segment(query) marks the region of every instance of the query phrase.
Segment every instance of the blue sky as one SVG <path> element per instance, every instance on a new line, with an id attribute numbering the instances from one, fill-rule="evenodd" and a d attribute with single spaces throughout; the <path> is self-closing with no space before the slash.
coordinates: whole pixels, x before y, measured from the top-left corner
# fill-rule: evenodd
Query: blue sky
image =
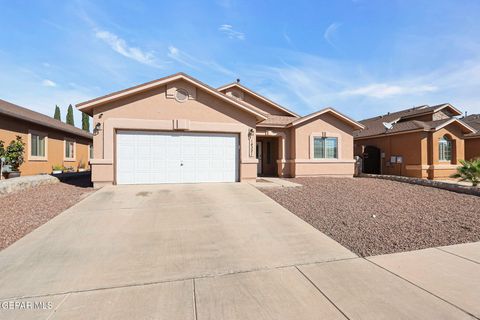
<path id="1" fill-rule="evenodd" d="M 243 84 L 303 115 L 329 105 L 356 119 L 360 119 L 394 110 L 418 105 L 448 102 L 470 113 L 480 111 L 480 0 L 401 1 L 351 0 L 321 1 L 238 1 L 234 0 L 202 1 L 0 1 L 0 98 L 19 104 L 52 116 L 55 104 L 59 104 L 65 117 L 66 106 L 180 71 L 185 72 L 215 87 L 240 78 Z M 76 124 L 80 125 L 80 114 L 76 112 Z"/>

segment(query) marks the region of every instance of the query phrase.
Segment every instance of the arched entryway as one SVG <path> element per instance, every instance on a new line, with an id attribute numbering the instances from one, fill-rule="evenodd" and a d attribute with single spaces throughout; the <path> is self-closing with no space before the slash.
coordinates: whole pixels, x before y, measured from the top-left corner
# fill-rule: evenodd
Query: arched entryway
<path id="1" fill-rule="evenodd" d="M 374 146 L 366 146 L 363 153 L 363 171 L 364 173 L 375 174 L 380 174 L 381 172 L 381 153 L 380 149 Z"/>

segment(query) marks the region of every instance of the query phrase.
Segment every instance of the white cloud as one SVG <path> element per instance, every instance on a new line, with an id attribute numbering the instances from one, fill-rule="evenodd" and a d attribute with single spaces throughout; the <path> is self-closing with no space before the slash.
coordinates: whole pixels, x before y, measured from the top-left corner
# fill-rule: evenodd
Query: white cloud
<path id="1" fill-rule="evenodd" d="M 223 24 L 219 27 L 219 31 L 220 31 L 226 35 L 231 39 L 244 40 L 245 40 L 245 34 L 234 29 L 233 30 L 233 26 L 228 24 Z"/>
<path id="2" fill-rule="evenodd" d="M 276 51 L 267 54 L 281 56 L 287 62 L 275 67 L 262 65 L 245 68 L 244 77 L 248 79 L 256 79 L 257 83 L 254 88 L 260 92 L 277 99 L 277 102 L 290 108 L 300 114 L 306 114 L 328 106 L 334 107 L 357 119 L 365 118 L 403 108 L 426 104 L 432 105 L 449 102 L 462 110 L 477 114 L 480 107 L 480 58 L 450 64 L 442 68 L 438 68 L 431 72 L 418 72 L 414 70 L 401 74 L 378 68 L 374 66 L 367 67 L 342 60 L 333 60 L 297 52 L 287 51 Z"/>
<path id="3" fill-rule="evenodd" d="M 42 82 L 42 85 L 48 87 L 55 87 L 58 85 L 53 81 L 48 79 L 44 79 Z"/>
<path id="4" fill-rule="evenodd" d="M 181 51 L 177 48 L 173 46 L 169 46 L 167 56 L 176 61 L 193 69 L 198 69 L 198 66 L 195 66 L 195 65 L 191 63 L 195 61 L 194 60 L 193 58 L 187 54 Z"/>
<path id="5" fill-rule="evenodd" d="M 55 105 L 59 105 L 62 112 L 62 119 L 65 119 L 66 111 L 69 104 L 75 104 L 99 96 L 100 91 L 92 88 L 82 87 L 74 87 L 70 85 L 55 86 L 46 91 L 40 76 L 33 70 L 26 67 L 18 66 L 0 61 L 0 69 L 4 71 L 0 73 L 0 88 L 4 88 L 2 94 L 2 98 L 8 101 L 49 116 L 53 116 Z M 75 125 L 81 126 L 81 113 L 74 107 L 74 111 Z"/>
<path id="6" fill-rule="evenodd" d="M 200 67 L 203 66 L 213 70 L 220 73 L 230 76 L 235 76 L 235 73 L 214 61 L 210 60 L 203 60 L 196 58 L 189 54 L 181 50 L 176 47 L 172 45 L 168 47 L 168 51 L 167 55 L 172 59 L 188 67 L 196 70 L 200 70 Z"/>
<path id="7" fill-rule="evenodd" d="M 102 30 L 98 30 L 94 33 L 97 38 L 102 40 L 106 43 L 116 52 L 126 57 L 134 60 L 143 64 L 155 67 L 161 67 L 158 63 L 154 53 L 145 51 L 139 48 L 129 46 L 125 40 L 112 33 L 108 31 Z"/>
<path id="8" fill-rule="evenodd" d="M 437 91 L 439 89 L 437 87 L 430 85 L 408 86 L 395 85 L 391 85 L 383 83 L 376 83 L 378 84 L 373 84 L 343 91 L 341 94 L 346 95 L 351 95 L 366 96 L 376 98 L 384 98 L 396 95 L 417 94 Z"/>
<path id="9" fill-rule="evenodd" d="M 324 38 L 328 43 L 334 47 L 335 47 L 334 43 L 333 42 L 333 38 L 336 32 L 341 26 L 341 24 L 339 23 L 331 23 L 327 28 L 324 33 Z"/>

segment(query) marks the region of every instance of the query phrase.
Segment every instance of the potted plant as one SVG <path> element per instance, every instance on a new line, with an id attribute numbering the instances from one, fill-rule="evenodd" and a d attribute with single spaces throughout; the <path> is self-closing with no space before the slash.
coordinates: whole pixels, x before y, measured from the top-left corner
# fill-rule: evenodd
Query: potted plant
<path id="1" fill-rule="evenodd" d="M 11 170 L 8 174 L 8 178 L 20 177 L 21 173 L 19 170 L 19 168 L 24 161 L 24 156 L 25 144 L 22 140 L 21 136 L 16 136 L 16 140 L 12 140 L 5 150 L 5 155 L 6 163 L 11 166 Z"/>
<path id="2" fill-rule="evenodd" d="M 84 172 L 86 171 L 86 167 L 85 163 L 81 160 L 79 162 L 78 168 L 78 172 Z"/>
<path id="3" fill-rule="evenodd" d="M 55 165 L 53 166 L 52 167 L 52 174 L 61 174 L 63 171 L 63 166 L 59 165 Z"/>
<path id="4" fill-rule="evenodd" d="M 74 167 L 70 166 L 66 167 L 64 167 L 63 170 L 65 172 L 75 172 L 75 171 Z"/>

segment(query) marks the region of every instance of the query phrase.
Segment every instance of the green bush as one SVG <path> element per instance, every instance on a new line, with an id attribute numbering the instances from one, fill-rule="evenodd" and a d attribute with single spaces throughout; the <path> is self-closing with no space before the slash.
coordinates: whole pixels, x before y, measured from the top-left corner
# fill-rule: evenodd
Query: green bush
<path id="1" fill-rule="evenodd" d="M 24 156 L 25 144 L 20 136 L 16 136 L 16 140 L 12 140 L 5 150 L 5 153 L 6 163 L 11 166 L 12 171 L 18 171 L 19 168 L 24 161 Z"/>
<path id="2" fill-rule="evenodd" d="M 478 159 L 474 159 L 470 161 L 463 160 L 459 160 L 462 165 L 457 168 L 457 173 L 451 176 L 453 178 L 457 178 L 461 180 L 459 181 L 467 181 L 471 182 L 473 186 L 477 186 L 480 182 L 480 158 Z"/>
<path id="3" fill-rule="evenodd" d="M 64 169 L 65 168 L 61 165 L 53 165 L 52 168 L 53 171 L 59 171 L 57 170 L 63 171 Z"/>

